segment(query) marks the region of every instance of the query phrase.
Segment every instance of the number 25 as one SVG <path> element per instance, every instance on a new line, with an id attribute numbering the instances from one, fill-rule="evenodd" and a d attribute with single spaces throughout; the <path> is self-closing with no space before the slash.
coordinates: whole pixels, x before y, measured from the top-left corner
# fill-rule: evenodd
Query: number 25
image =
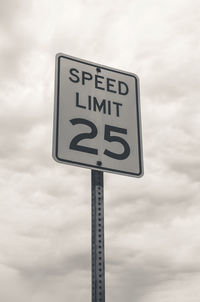
<path id="1" fill-rule="evenodd" d="M 70 144 L 70 149 L 82 152 L 84 152 L 92 154 L 98 154 L 98 149 L 88 147 L 78 144 L 81 140 L 88 139 L 92 139 L 96 137 L 98 133 L 97 126 L 96 128 L 95 124 L 88 120 L 81 118 L 75 118 L 70 120 L 70 121 L 72 125 L 82 124 L 88 126 L 91 130 L 91 132 L 87 133 L 82 133 L 75 136 L 72 140 Z M 112 152 L 107 149 L 104 150 L 104 154 L 109 157 L 119 160 L 122 160 L 127 159 L 130 153 L 130 148 L 128 143 L 122 138 L 118 136 L 111 135 L 111 132 L 121 133 L 126 135 L 127 133 L 127 129 L 122 128 L 109 125 L 105 125 L 104 140 L 108 141 L 109 142 L 116 142 L 120 143 L 123 147 L 124 148 L 123 152 L 119 154 L 117 153 Z"/>

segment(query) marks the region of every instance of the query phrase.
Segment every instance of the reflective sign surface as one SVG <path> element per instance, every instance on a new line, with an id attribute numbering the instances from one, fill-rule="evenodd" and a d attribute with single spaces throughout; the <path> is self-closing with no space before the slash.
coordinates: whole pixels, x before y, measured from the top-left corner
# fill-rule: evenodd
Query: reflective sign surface
<path id="1" fill-rule="evenodd" d="M 93 169 L 139 177 L 143 175 L 141 132 L 139 95 L 139 81 L 136 75 L 131 73 L 125 72 L 62 54 L 57 54 L 56 59 L 55 103 L 54 126 L 53 156 L 56 161 L 68 164 L 76 165 Z"/>

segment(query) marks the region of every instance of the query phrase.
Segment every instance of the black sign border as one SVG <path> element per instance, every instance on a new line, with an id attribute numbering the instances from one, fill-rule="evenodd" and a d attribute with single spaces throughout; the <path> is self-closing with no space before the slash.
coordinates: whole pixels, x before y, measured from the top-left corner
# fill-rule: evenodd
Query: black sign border
<path id="1" fill-rule="evenodd" d="M 58 54 L 56 60 L 57 58 L 56 63 L 58 64 L 56 77 L 57 83 L 57 96 L 55 96 L 56 104 L 56 123 L 55 121 L 56 126 L 55 153 L 55 157 L 54 157 L 54 153 L 53 151 L 53 156 L 56 161 L 63 163 L 81 166 L 85 168 L 89 168 L 97 170 L 119 174 L 130 176 L 141 177 L 143 174 L 142 148 L 141 135 L 141 128 L 139 100 L 139 92 L 138 85 L 139 87 L 138 78 L 133 74 L 129 73 L 105 66 L 95 63 L 89 62 L 62 54 Z M 137 121 L 138 142 L 139 164 L 139 173 L 128 172 L 126 171 L 108 168 L 102 167 L 103 166 L 100 167 L 96 165 L 92 165 L 83 163 L 77 161 L 73 161 L 60 158 L 59 159 L 58 152 L 58 143 L 59 121 L 59 111 L 60 77 L 60 62 L 61 58 L 67 59 L 73 61 L 83 64 L 92 66 L 96 68 L 99 68 L 124 75 L 133 77 L 135 79 L 136 89 L 136 99 Z"/>

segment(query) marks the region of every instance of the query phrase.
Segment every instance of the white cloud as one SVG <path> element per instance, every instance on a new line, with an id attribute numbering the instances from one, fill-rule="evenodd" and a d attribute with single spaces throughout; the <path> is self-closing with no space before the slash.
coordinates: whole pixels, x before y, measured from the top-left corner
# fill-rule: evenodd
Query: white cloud
<path id="1" fill-rule="evenodd" d="M 166 302 L 199 302 L 200 294 L 198 286 L 200 277 L 199 240 L 199 146 L 199 66 L 199 21 L 198 17 L 199 1 L 127 1 L 47 1 L 43 0 L 39 2 L 15 1 L 1 1 L 1 71 L 0 95 L 1 105 L 0 117 L 1 139 L 1 163 L 0 260 L 1 264 L 0 277 L 2 286 L 0 300 L 4 302 L 19 302 L 88 301 L 90 297 L 90 171 L 55 163 L 51 157 L 54 73 L 54 56 L 58 51 L 79 57 L 136 73 L 140 76 L 143 130 L 145 175 L 141 179 L 105 174 L 106 273 L 107 301 Z"/>

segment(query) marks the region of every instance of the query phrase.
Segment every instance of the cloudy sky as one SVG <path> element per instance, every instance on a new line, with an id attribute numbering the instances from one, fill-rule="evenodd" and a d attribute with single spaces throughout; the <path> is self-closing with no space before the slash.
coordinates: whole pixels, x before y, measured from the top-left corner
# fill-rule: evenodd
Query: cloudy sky
<path id="1" fill-rule="evenodd" d="M 55 54 L 59 52 L 138 74 L 140 79 L 145 173 L 141 179 L 105 173 L 106 300 L 110 302 L 195 302 L 200 301 L 200 165 L 200 108 L 199 101 L 200 5 L 198 0 L 92 0 L 42 0 L 38 1 L 12 0 L 1 0 L 0 9 L 0 110 L 1 147 L 0 258 L 0 302 L 43 302 L 90 301 L 90 230 L 90 170 L 56 163 L 51 157 L 53 111 Z"/>

